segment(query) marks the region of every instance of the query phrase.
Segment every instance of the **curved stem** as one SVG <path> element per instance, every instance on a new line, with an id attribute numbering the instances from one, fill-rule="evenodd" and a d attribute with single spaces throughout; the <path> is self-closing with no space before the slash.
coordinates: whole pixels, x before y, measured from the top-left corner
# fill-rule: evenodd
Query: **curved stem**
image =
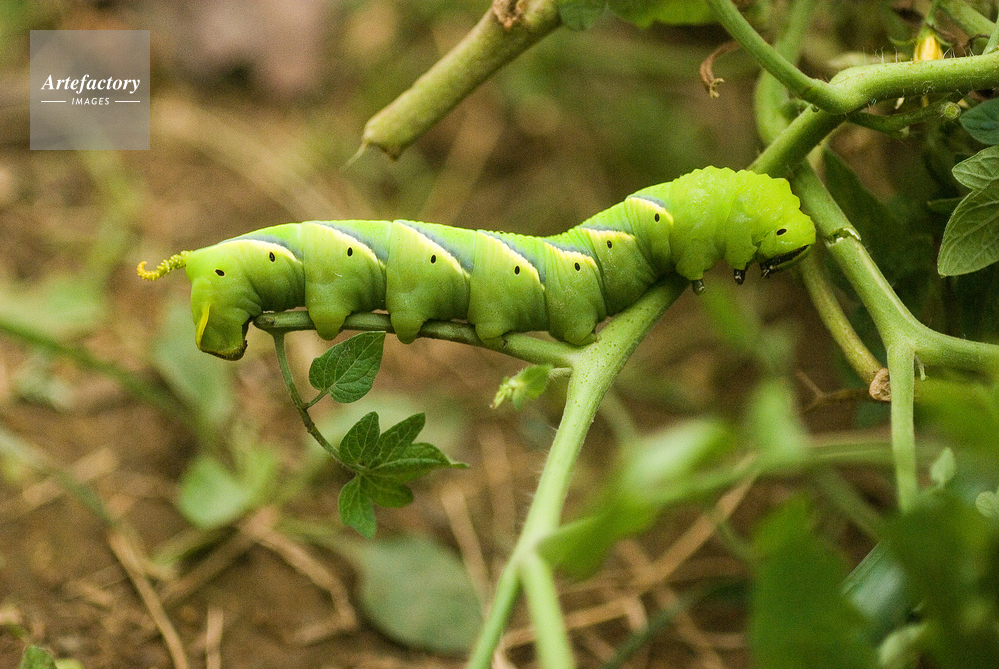
<path id="1" fill-rule="evenodd" d="M 573 655 L 564 619 L 562 615 L 552 567 L 536 552 L 526 553 L 520 564 L 519 575 L 523 582 L 529 612 L 536 631 L 536 646 L 539 666 L 548 669 L 569 669 L 574 666 Z"/>
<path id="2" fill-rule="evenodd" d="M 902 62 L 853 67 L 843 71 L 828 82 L 807 76 L 760 36 L 730 0 L 706 0 L 716 17 L 729 33 L 768 72 L 793 93 L 829 114 L 840 115 L 856 111 L 879 100 L 916 95 L 925 95 L 938 92 L 950 93 L 958 91 L 964 92 L 999 86 L 999 50 L 991 51 L 979 56 L 914 62 Z"/>
<path id="3" fill-rule="evenodd" d="M 965 0 L 939 0 L 937 7 L 946 14 L 969 35 L 992 35 L 996 27 L 994 23 L 990 21 L 977 11 Z"/>
<path id="4" fill-rule="evenodd" d="M 309 403 L 303 402 L 294 380 L 287 358 L 286 349 L 284 342 L 285 332 L 281 331 L 271 331 L 275 343 L 276 355 L 284 382 L 303 423 L 309 433 L 319 444 L 339 462 L 338 448 L 332 445 L 321 433 L 307 410 L 315 402 Z"/>
<path id="5" fill-rule="evenodd" d="M 880 334 L 888 346 L 905 336 L 913 345 L 917 356 L 927 365 L 940 365 L 974 371 L 983 371 L 994 375 L 999 374 L 999 346 L 966 340 L 936 332 L 919 322 L 903 304 L 863 246 L 857 233 L 813 170 L 804 164 L 791 179 L 792 183 L 823 237 L 827 239 L 828 248 L 870 314 Z"/>
<path id="6" fill-rule="evenodd" d="M 869 385 L 882 366 L 859 337 L 840 306 L 833 292 L 833 288 L 825 274 L 814 253 L 800 265 L 802 280 L 820 317 L 852 368 Z"/>

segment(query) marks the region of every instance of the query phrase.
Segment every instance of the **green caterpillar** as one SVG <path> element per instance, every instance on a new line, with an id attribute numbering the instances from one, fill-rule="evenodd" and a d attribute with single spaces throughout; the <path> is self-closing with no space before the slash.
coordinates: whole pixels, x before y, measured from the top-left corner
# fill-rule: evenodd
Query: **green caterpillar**
<path id="1" fill-rule="evenodd" d="M 660 277 L 672 271 L 691 281 L 695 293 L 703 290 L 702 274 L 723 257 L 734 270 L 735 281 L 742 284 L 748 264 L 758 262 L 765 277 L 800 260 L 815 242 L 815 228 L 786 181 L 754 173 L 709 167 L 640 191 L 564 233 L 543 238 L 507 233 L 469 230 L 419 222 L 355 220 L 283 224 L 252 232 L 197 251 L 183 252 L 163 261 L 154 272 L 138 265 L 138 275 L 151 281 L 184 266 L 192 283 L 191 308 L 200 350 L 232 361 L 244 355 L 248 322 L 265 311 L 279 311 L 305 306 L 321 337 L 332 340 L 351 313 L 386 309 L 397 337 L 406 344 L 414 340 L 426 320 L 466 320 L 485 344 L 498 347 L 508 332 L 548 331 L 556 338 L 579 346 L 593 341 L 595 325 L 632 304 Z"/>

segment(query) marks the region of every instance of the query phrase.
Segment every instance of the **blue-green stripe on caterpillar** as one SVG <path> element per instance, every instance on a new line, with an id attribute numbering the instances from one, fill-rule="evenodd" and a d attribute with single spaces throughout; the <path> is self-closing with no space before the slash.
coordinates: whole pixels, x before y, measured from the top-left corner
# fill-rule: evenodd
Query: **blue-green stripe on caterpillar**
<path id="1" fill-rule="evenodd" d="M 659 278 L 673 271 L 690 281 L 695 292 L 703 291 L 703 274 L 722 258 L 733 268 L 736 282 L 742 283 L 749 264 L 759 262 L 764 278 L 799 261 L 815 243 L 815 228 L 786 181 L 751 172 L 709 167 L 639 191 L 562 234 L 544 237 L 464 229 L 420 222 L 355 220 L 295 223 L 272 226 L 193 251 L 178 253 L 148 272 L 140 263 L 138 275 L 151 281 L 184 266 L 192 284 L 191 307 L 196 329 L 196 345 L 203 351 L 230 360 L 240 359 L 246 348 L 245 335 L 250 321 L 264 312 L 306 307 L 320 337 L 333 339 L 351 313 L 387 310 L 395 333 L 404 344 L 413 341 L 426 320 L 465 320 L 486 345 L 498 347 L 509 332 L 549 331 L 555 338 L 580 346 L 593 341 L 596 324 L 630 306 Z"/>

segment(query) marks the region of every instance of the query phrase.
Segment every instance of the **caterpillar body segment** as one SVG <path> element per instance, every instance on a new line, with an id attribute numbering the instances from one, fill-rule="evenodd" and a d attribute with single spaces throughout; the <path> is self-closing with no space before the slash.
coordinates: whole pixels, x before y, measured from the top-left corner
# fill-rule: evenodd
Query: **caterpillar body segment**
<path id="1" fill-rule="evenodd" d="M 350 313 L 385 310 L 400 341 L 410 343 L 427 320 L 466 320 L 487 345 L 499 346 L 507 332 L 547 331 L 559 339 L 579 346 L 593 341 L 596 324 L 634 303 L 658 278 L 675 271 L 702 291 L 704 272 L 724 258 L 740 284 L 750 263 L 758 262 L 765 277 L 798 261 L 815 243 L 815 230 L 786 181 L 748 172 L 706 167 L 668 183 L 646 188 L 564 233 L 543 238 L 409 221 L 316 221 L 277 225 L 175 256 L 149 272 L 140 265 L 139 275 L 151 280 L 183 265 L 192 283 L 192 316 L 197 327 L 196 342 L 201 350 L 228 359 L 239 359 L 246 348 L 245 335 L 249 321 L 264 312 L 306 306 L 320 336 L 333 339 Z"/>

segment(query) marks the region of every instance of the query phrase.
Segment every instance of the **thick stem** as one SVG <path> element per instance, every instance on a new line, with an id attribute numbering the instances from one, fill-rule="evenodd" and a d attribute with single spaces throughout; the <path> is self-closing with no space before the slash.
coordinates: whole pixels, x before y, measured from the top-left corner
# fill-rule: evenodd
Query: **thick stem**
<path id="1" fill-rule="evenodd" d="M 603 395 L 634 350 L 663 313 L 679 297 L 690 283 L 675 277 L 649 291 L 634 305 L 611 321 L 601 332 L 596 343 L 577 349 L 571 363 L 572 372 L 568 386 L 565 410 L 517 543 L 500 579 L 495 599 L 468 665 L 472 669 L 487 669 L 503 628 L 511 613 L 520 584 L 531 588 L 531 579 L 522 581 L 521 570 L 537 558 L 536 549 L 538 542 L 557 528 L 576 460 Z M 530 594 L 529 598 L 550 597 L 545 591 L 548 586 L 537 585 L 540 590 Z M 531 609 L 549 610 L 552 602 L 544 604 L 535 601 Z M 545 624 L 545 620 L 534 620 L 535 624 Z"/>
<path id="2" fill-rule="evenodd" d="M 916 454 L 913 416 L 914 398 L 914 350 L 909 341 L 903 341 L 887 344 L 888 363 L 891 385 L 891 421 L 892 447 L 895 467 L 898 504 L 901 511 L 912 510 L 918 495 L 918 466 Z"/>
<path id="3" fill-rule="evenodd" d="M 561 25 L 557 4 L 554 0 L 528 0 L 524 2 L 495 2 L 478 23 L 454 48 L 425 73 L 406 91 L 368 121 L 363 132 L 363 146 L 376 146 L 393 158 L 398 156 L 491 75 Z"/>
<path id="4" fill-rule="evenodd" d="M 842 115 L 858 110 L 880 100 L 941 92 L 945 93 L 964 92 L 999 86 L 999 49 L 979 56 L 914 62 L 902 62 L 853 67 L 845 70 L 828 82 L 809 77 L 799 70 L 785 57 L 763 39 L 741 14 L 731 0 L 706 0 L 719 21 L 736 41 L 766 70 L 794 94 L 832 115 Z"/>

